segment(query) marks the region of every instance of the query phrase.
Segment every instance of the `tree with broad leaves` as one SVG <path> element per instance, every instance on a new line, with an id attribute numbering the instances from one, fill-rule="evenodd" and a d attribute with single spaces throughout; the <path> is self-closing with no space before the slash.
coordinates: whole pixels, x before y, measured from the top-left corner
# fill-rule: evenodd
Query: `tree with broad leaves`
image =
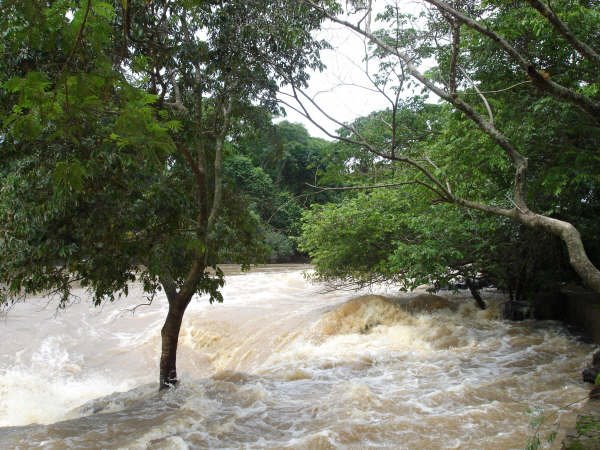
<path id="1" fill-rule="evenodd" d="M 0 73 L 0 300 L 5 306 L 31 293 L 52 292 L 60 295 L 60 306 L 67 306 L 74 282 L 91 291 L 95 305 L 127 293 L 129 283 L 139 281 L 150 298 L 163 289 L 170 308 L 161 332 L 160 389 L 177 383 L 176 358 L 178 337 L 183 315 L 194 294 L 208 293 L 210 300 L 223 301 L 219 289 L 225 283 L 218 262 L 232 259 L 249 265 L 264 254 L 264 241 L 258 234 L 258 218 L 248 208 L 239 187 L 225 179 L 235 158 L 235 141 L 254 121 L 279 110 L 275 97 L 280 84 L 290 81 L 305 86 L 308 68 L 320 68 L 319 52 L 323 44 L 311 38 L 311 31 L 321 25 L 322 12 L 294 1 L 97 0 L 6 0 L 0 7 L 1 52 Z"/>
<path id="2" fill-rule="evenodd" d="M 411 290 L 421 285 L 429 285 L 431 289 L 464 287 L 470 289 L 478 307 L 486 308 L 478 289 L 483 284 L 491 284 L 507 292 L 512 300 L 527 300 L 539 290 L 558 290 L 561 283 L 575 281 L 576 277 L 569 268 L 559 239 L 542 231 L 526 227 L 507 218 L 439 202 L 437 196 L 425 189 L 413 173 L 352 143 L 338 140 L 330 150 L 332 161 L 319 179 L 320 185 L 335 185 L 321 189 L 337 193 L 339 197 L 324 205 L 315 205 L 304 213 L 300 247 L 310 255 L 315 268 L 315 278 L 334 287 L 362 287 L 379 282 L 390 282 L 404 290 Z M 453 186 L 459 186 L 465 192 L 477 194 L 501 203 L 510 187 L 505 181 L 510 169 L 501 158 L 494 162 L 495 147 L 488 142 L 477 139 L 479 133 L 446 105 L 427 104 L 422 98 L 414 98 L 398 104 L 399 134 L 403 137 L 396 150 L 416 158 L 425 156 L 436 164 L 439 173 L 443 172 Z M 591 255 L 598 258 L 600 239 L 585 216 L 597 215 L 598 205 L 588 204 L 583 211 L 573 208 L 580 202 L 577 193 L 563 192 L 558 205 L 545 196 L 531 198 L 541 208 L 556 207 L 580 223 L 589 244 L 593 244 Z M 372 143 L 383 146 L 394 139 L 389 126 L 393 112 L 389 109 L 372 113 L 350 124 Z M 475 162 L 470 156 L 476 150 L 478 154 L 477 164 L 491 165 L 472 170 L 467 180 L 463 172 Z M 560 136 L 559 124 L 549 123 L 547 133 L 556 139 Z M 549 180 L 532 177 L 536 186 Z"/>
<path id="3" fill-rule="evenodd" d="M 409 169 L 413 175 L 412 182 L 427 190 L 440 202 L 509 219 L 528 227 L 546 232 L 557 237 L 564 243 L 571 266 L 585 284 L 600 293 L 600 271 L 588 257 L 579 229 L 581 225 L 568 219 L 569 213 L 559 198 L 535 212 L 536 201 L 547 189 L 556 189 L 556 193 L 572 191 L 580 207 L 594 204 L 597 196 L 597 157 L 600 116 L 600 51 L 597 47 L 600 12 L 598 2 L 553 2 L 551 7 L 542 1 L 501 2 L 425 0 L 422 14 L 418 18 L 406 13 L 401 2 L 356 2 L 359 17 L 356 21 L 324 11 L 319 1 L 303 0 L 307 4 L 365 38 L 371 50 L 365 59 L 379 65 L 377 73 L 367 75 L 373 88 L 388 100 L 393 114 L 388 123 L 392 136 L 384 143 L 373 141 L 355 124 L 338 123 L 342 131 L 337 137 L 378 157 Z M 445 102 L 472 125 L 476 132 L 469 131 L 475 144 L 466 155 L 450 132 L 446 137 L 445 145 L 458 156 L 441 162 L 430 159 L 426 150 L 416 155 L 403 151 L 401 125 L 396 119 L 397 106 L 406 87 L 419 88 Z M 472 189 L 470 178 L 484 173 L 492 180 L 499 176 L 510 181 L 505 196 L 486 196 L 486 190 Z M 314 110 L 332 118 L 301 88 L 295 88 L 290 95 L 295 102 L 295 108 L 318 123 Z M 548 117 L 553 118 L 552 130 L 564 129 L 546 142 Z M 374 6 L 382 7 L 374 22 L 366 25 Z M 488 156 L 480 150 L 492 143 L 495 153 Z M 425 71 L 419 65 L 426 60 L 434 66 Z M 585 175 L 573 174 L 573 165 Z M 520 103 L 518 109 L 511 106 L 513 101 Z M 451 178 L 452 167 L 458 169 Z"/>

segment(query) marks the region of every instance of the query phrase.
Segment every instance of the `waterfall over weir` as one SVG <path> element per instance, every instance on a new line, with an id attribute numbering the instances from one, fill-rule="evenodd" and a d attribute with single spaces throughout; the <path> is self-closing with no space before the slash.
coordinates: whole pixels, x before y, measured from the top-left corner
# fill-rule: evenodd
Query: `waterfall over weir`
<path id="1" fill-rule="evenodd" d="M 69 309 L 56 312 L 55 305 L 40 297 L 15 306 L 0 323 L 3 350 L 0 354 L 0 448 L 120 448 L 127 449 L 244 448 L 293 449 L 368 448 L 396 448 L 419 449 L 454 448 L 502 449 L 523 448 L 532 431 L 532 411 L 542 411 L 548 419 L 540 431 L 550 433 L 556 420 L 571 421 L 575 410 L 562 407 L 587 396 L 578 374 L 594 348 L 572 337 L 562 326 L 553 322 L 509 323 L 498 318 L 500 294 L 485 292 L 492 306 L 486 311 L 477 310 L 467 294 L 442 294 L 442 299 L 424 294 L 401 294 L 389 287 L 369 292 L 325 292 L 324 287 L 304 279 L 305 266 L 272 266 L 227 276 L 223 304 L 210 305 L 205 297 L 192 301 L 183 322 L 178 359 L 181 386 L 164 394 L 157 391 L 160 331 L 166 312 L 166 300 L 158 296 L 151 306 L 133 307 L 146 301 L 138 286 L 133 286 L 128 297 L 98 309 L 90 305 L 83 291 L 77 293 L 81 299 Z"/>

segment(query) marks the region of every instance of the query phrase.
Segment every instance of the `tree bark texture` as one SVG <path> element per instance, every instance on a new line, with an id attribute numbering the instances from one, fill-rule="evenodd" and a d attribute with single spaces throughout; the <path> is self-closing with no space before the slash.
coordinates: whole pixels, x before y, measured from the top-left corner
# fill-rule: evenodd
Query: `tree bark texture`
<path id="1" fill-rule="evenodd" d="M 163 390 L 175 386 L 178 381 L 176 367 L 176 359 L 179 334 L 184 313 L 187 306 L 191 298 L 187 298 L 178 296 L 169 299 L 169 310 L 164 324 L 161 330 L 161 350 L 160 367 L 159 390 Z"/>

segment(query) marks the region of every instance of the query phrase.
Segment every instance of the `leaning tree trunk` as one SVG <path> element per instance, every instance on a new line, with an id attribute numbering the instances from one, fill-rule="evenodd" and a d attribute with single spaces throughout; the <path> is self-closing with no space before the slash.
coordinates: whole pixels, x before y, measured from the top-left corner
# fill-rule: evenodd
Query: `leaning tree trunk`
<path id="1" fill-rule="evenodd" d="M 169 310 L 164 324 L 161 331 L 161 338 L 162 344 L 161 351 L 159 389 L 163 390 L 176 385 L 178 381 L 176 367 L 176 359 L 179 334 L 184 313 L 187 306 L 191 298 L 183 298 L 178 295 L 169 299 Z"/>
<path id="2" fill-rule="evenodd" d="M 588 287 L 598 293 L 600 293 L 600 270 L 594 266 L 587 255 L 579 231 L 571 223 L 541 215 L 528 212 L 519 215 L 518 219 L 523 223 L 529 226 L 543 228 L 561 239 L 565 245 L 567 250 L 570 264 L 581 279 Z"/>
<path id="3" fill-rule="evenodd" d="M 482 298 L 476 286 L 474 281 L 470 277 L 466 277 L 465 280 L 468 288 L 477 305 L 481 310 L 485 310 L 487 306 L 485 302 Z"/>

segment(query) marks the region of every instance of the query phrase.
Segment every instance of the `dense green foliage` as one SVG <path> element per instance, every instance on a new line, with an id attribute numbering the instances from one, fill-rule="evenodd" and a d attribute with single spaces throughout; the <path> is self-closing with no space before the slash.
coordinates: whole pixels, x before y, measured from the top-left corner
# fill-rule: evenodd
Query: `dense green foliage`
<path id="1" fill-rule="evenodd" d="M 306 2 L 266 1 L 39 1 L 11 0 L 2 3 L 0 60 L 0 280 L 3 303 L 28 293 L 55 290 L 66 303 L 74 279 L 92 290 L 96 303 L 126 291 L 129 281 L 141 279 L 150 294 L 160 288 L 209 293 L 216 300 L 223 276 L 207 269 L 224 262 L 250 263 L 295 255 L 301 212 L 311 203 L 333 202 L 305 213 L 300 248 L 314 258 L 320 278 L 362 284 L 384 279 L 402 282 L 408 288 L 427 282 L 445 283 L 459 274 L 471 278 L 482 274 L 521 296 L 549 282 L 574 279 L 558 239 L 504 217 L 455 208 L 460 199 L 495 208 L 520 209 L 521 198 L 515 194 L 514 162 L 472 117 L 478 113 L 529 161 L 522 202 L 542 215 L 576 224 L 593 262 L 600 262 L 600 237 L 595 223 L 599 210 L 598 118 L 590 110 L 600 99 L 599 63 L 579 50 L 527 2 L 462 2 L 460 11 L 501 36 L 536 68 L 529 74 L 490 37 L 437 6 L 414 18 L 390 2 L 372 25 L 382 45 L 372 45 L 369 57 L 380 66 L 372 78 L 375 89 L 387 95 L 391 108 L 362 117 L 340 130 L 340 142 L 332 144 L 310 137 L 302 126 L 281 122 L 273 126 L 271 116 L 280 112 L 275 95 L 282 85 L 306 86 L 308 70 L 322 68 L 318 51 L 326 45 L 313 39 L 310 31 L 320 26 L 323 12 Z M 581 40 L 597 47 L 600 13 L 596 2 L 553 1 L 553 9 Z M 413 64 L 428 63 L 425 80 L 448 95 L 447 103 L 438 105 L 433 97 L 405 95 L 419 84 L 407 76 L 408 65 L 390 50 L 400 49 Z M 347 191 L 309 191 L 307 186 L 317 184 L 352 188 Z M 574 94 L 554 95 L 544 83 L 548 78 Z M 471 117 L 451 99 L 467 102 L 474 111 Z M 383 190 L 353 188 L 386 184 Z"/>
<path id="2" fill-rule="evenodd" d="M 193 291 L 208 292 L 212 298 L 220 299 L 217 289 L 223 281 L 218 270 L 215 278 L 203 269 L 225 261 L 248 263 L 263 260 L 269 254 L 264 223 L 264 195 L 273 196 L 272 182 L 268 175 L 240 153 L 239 144 L 249 129 L 269 123 L 269 113 L 278 112 L 275 97 L 279 83 L 292 82 L 302 85 L 307 81 L 306 69 L 320 67 L 318 52 L 323 44 L 313 40 L 309 32 L 320 24 L 321 15 L 295 2 L 229 1 L 54 1 L 11 0 L 2 2 L 0 20 L 3 39 L 0 43 L 0 161 L 0 302 L 7 302 L 25 294 L 50 290 L 58 292 L 66 303 L 72 281 L 78 280 L 93 293 L 96 304 L 127 290 L 127 282 L 140 279 L 148 292 L 155 292 L 161 284 L 180 289 L 189 284 Z M 256 208 L 247 199 L 260 199 Z"/>
<path id="3" fill-rule="evenodd" d="M 236 144 L 238 155 L 225 170 L 230 172 L 230 181 L 247 193 L 247 201 L 252 209 L 261 219 L 261 227 L 265 234 L 266 243 L 270 250 L 269 261 L 285 261 L 298 256 L 295 240 L 300 231 L 300 219 L 302 211 L 315 201 L 323 201 L 323 196 L 314 195 L 314 189 L 308 185 L 314 182 L 325 167 L 328 159 L 326 153 L 329 143 L 321 139 L 311 137 L 302 125 L 283 121 L 274 125 L 269 125 L 254 129 L 242 136 Z"/>
<path id="4" fill-rule="evenodd" d="M 360 189 L 346 191 L 345 195 L 339 202 L 313 207 L 304 217 L 301 248 L 310 254 L 317 268 L 317 277 L 323 280 L 361 286 L 380 281 L 393 281 L 408 290 L 423 284 L 446 285 L 459 277 L 474 278 L 482 275 L 502 287 L 515 288 L 520 264 L 514 264 L 519 256 L 510 257 L 510 253 L 523 244 L 509 221 L 474 211 L 462 210 L 443 203 L 414 179 L 416 175 L 400 166 L 347 143 L 339 143 L 333 146 L 337 164 L 332 163 L 323 178 L 331 182 L 343 183 Z M 449 109 L 414 100 L 403 106 L 403 154 L 425 155 L 439 162 L 444 150 L 445 134 L 457 127 Z M 370 142 L 390 140 L 390 130 L 380 125 L 389 121 L 390 111 L 383 111 L 358 120 L 354 126 L 364 136 L 370 136 Z M 386 185 L 385 188 L 362 190 L 364 186 Z M 479 181 L 471 176 L 468 181 L 476 186 Z M 502 190 L 502 186 L 494 185 L 491 190 Z"/>
<path id="5" fill-rule="evenodd" d="M 332 150 L 337 160 L 320 180 L 323 185 L 348 187 L 338 202 L 315 207 L 304 216 L 301 246 L 315 260 L 318 278 L 335 283 L 362 285 L 384 280 L 399 282 L 409 289 L 423 283 L 443 285 L 461 275 L 467 278 L 482 276 L 521 299 L 542 288 L 555 288 L 560 283 L 577 279 L 559 239 L 542 228 L 529 227 L 503 216 L 483 213 L 494 208 L 525 213 L 520 203 L 541 215 L 574 224 L 580 232 L 591 260 L 598 266 L 600 259 L 600 236 L 594 223 L 599 214 L 599 118 L 583 106 L 600 101 L 599 62 L 579 53 L 550 22 L 526 2 L 468 2 L 462 2 L 456 15 L 435 6 L 415 18 L 390 1 L 372 26 L 376 31 L 363 33 L 373 43 L 369 57 L 380 69 L 370 77 L 374 89 L 385 95 L 391 107 L 356 120 L 339 130 L 340 141 Z M 599 50 L 600 11 L 597 2 L 552 2 L 552 8 L 581 39 Z M 460 13 L 475 20 L 502 37 L 541 72 L 528 76 L 502 47 L 483 32 L 467 25 Z M 519 181 L 525 192 L 515 192 L 515 161 L 498 144 L 507 141 L 528 160 L 527 178 Z M 409 62 L 416 65 L 424 61 L 433 65 L 419 82 L 407 76 Z M 561 96 L 554 95 L 544 83 L 549 78 L 572 92 Z M 423 98 L 403 99 L 407 91 L 424 85 Z M 433 104 L 435 88 L 445 95 L 446 104 Z M 477 206 L 473 209 L 457 209 L 463 198 Z M 474 119 L 477 114 L 494 129 L 489 132 Z M 461 109 L 461 100 L 469 106 Z M 363 187 L 384 185 L 378 189 Z"/>

